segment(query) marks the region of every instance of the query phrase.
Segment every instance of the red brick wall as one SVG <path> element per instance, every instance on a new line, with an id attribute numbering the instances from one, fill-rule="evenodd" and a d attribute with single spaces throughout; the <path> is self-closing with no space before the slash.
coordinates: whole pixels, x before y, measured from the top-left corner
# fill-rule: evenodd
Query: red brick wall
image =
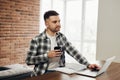
<path id="1" fill-rule="evenodd" d="M 25 61 L 26 56 L 29 46 L 29 45 L 31 38 L 32 38 L 39 33 L 39 12 L 40 0 L 0 0 L 0 66 L 5 65 L 17 63 L 24 63 Z"/>

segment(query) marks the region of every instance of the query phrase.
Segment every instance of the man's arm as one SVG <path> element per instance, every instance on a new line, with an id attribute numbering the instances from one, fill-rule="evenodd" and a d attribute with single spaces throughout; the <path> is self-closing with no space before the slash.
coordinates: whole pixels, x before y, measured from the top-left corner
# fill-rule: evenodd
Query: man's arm
<path id="1" fill-rule="evenodd" d="M 35 38 L 31 40 L 30 48 L 27 54 L 26 62 L 28 65 L 32 65 L 39 64 L 41 62 L 46 62 L 48 59 L 47 53 L 42 54 L 44 53 L 38 53 L 37 50 L 38 46 L 37 41 Z"/>
<path id="2" fill-rule="evenodd" d="M 69 54 L 80 63 L 86 65 L 87 67 L 88 68 L 92 70 L 94 69 L 99 70 L 100 70 L 101 67 L 96 64 L 90 64 L 84 56 L 81 55 L 83 54 L 78 53 L 80 52 L 76 50 L 78 49 L 75 49 L 69 41 L 68 42 L 66 37 L 64 37 L 65 43 L 65 48 L 68 54 Z"/>
<path id="3" fill-rule="evenodd" d="M 67 39 L 64 35 L 64 39 L 63 39 L 65 42 L 64 41 L 65 45 L 65 49 L 69 55 L 70 55 L 80 63 L 85 65 L 88 66 L 89 64 L 89 63 L 85 57 L 83 55 L 82 57 L 82 53 L 81 55 L 77 49 L 74 48 L 76 47 L 73 47 L 71 43 L 68 41 L 67 40 Z"/>

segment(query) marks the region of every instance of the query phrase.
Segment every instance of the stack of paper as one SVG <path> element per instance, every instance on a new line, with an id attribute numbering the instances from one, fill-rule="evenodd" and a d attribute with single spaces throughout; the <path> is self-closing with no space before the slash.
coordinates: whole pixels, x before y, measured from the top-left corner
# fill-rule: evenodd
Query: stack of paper
<path id="1" fill-rule="evenodd" d="M 86 69 L 86 66 L 82 65 L 83 64 L 71 63 L 66 63 L 66 66 L 64 67 L 58 67 L 51 70 L 53 70 L 58 71 L 69 74 L 75 73 L 82 70 Z"/>

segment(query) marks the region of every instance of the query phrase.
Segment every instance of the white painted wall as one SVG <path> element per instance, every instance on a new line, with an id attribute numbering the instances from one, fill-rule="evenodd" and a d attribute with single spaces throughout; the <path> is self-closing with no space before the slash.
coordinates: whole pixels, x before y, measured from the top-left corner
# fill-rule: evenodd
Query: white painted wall
<path id="1" fill-rule="evenodd" d="M 97 56 L 97 59 L 101 60 L 105 60 L 107 58 L 115 55 L 116 56 L 116 60 L 114 61 L 119 62 L 120 62 L 120 0 L 99 0 L 98 18 L 98 26 L 97 41 L 97 48 L 96 52 Z"/>

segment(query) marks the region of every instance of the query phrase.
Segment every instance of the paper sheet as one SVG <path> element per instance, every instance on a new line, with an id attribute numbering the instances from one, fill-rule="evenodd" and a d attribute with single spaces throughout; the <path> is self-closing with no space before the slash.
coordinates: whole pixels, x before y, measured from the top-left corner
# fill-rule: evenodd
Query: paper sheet
<path id="1" fill-rule="evenodd" d="M 78 72 L 78 71 L 86 69 L 86 66 L 80 64 L 74 63 L 67 63 L 65 67 L 58 67 L 51 70 L 54 70 L 59 71 L 65 73 L 70 74 Z"/>

